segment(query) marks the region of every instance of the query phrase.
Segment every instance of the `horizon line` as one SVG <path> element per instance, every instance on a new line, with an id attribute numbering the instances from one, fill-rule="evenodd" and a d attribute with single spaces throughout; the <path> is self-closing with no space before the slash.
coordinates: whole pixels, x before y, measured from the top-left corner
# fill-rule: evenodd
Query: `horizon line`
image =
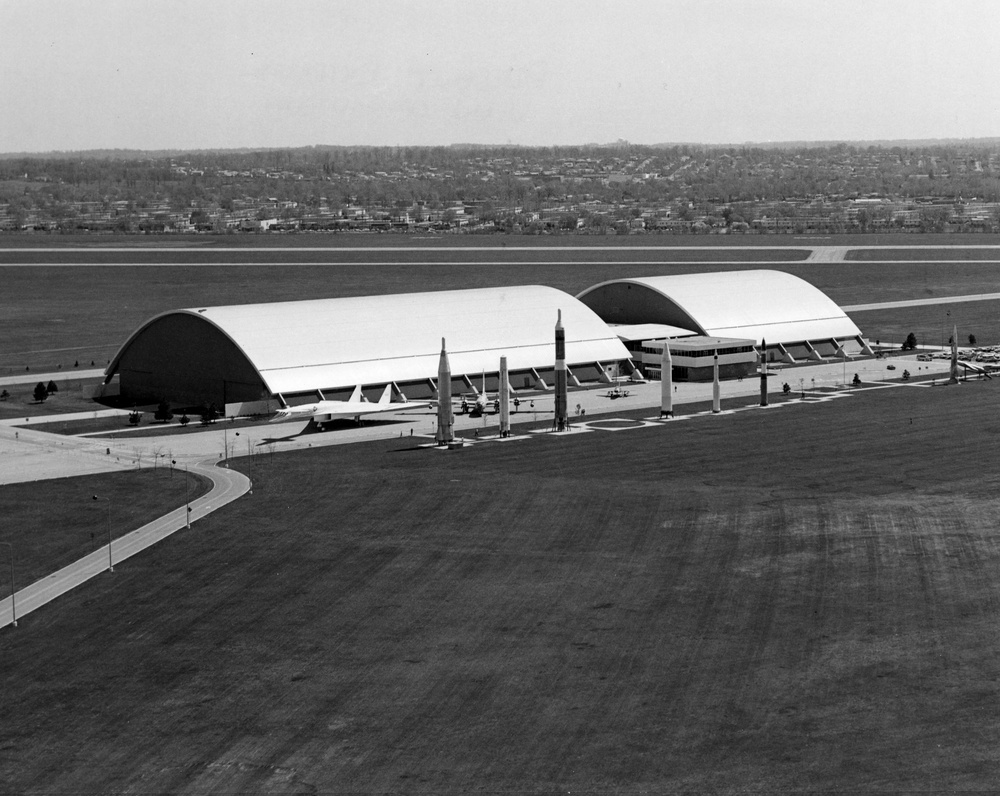
<path id="1" fill-rule="evenodd" d="M 621 139 L 604 143 L 593 142 L 581 143 L 544 144 L 454 142 L 446 144 L 330 144 L 201 146 L 185 147 L 181 146 L 144 148 L 140 147 L 94 147 L 75 149 L 24 150 L 0 152 L 1 158 L 60 156 L 69 156 L 100 152 L 149 153 L 183 153 L 250 152 L 307 149 L 396 149 L 403 148 L 426 149 L 503 149 L 508 148 L 529 149 L 620 148 L 633 146 L 647 148 L 696 147 L 710 149 L 745 147 L 819 147 L 841 145 L 878 145 L 882 146 L 923 145 L 946 143 L 1000 142 L 999 136 L 906 138 L 873 138 L 789 139 L 712 143 L 693 141 L 671 141 L 648 144 Z"/>

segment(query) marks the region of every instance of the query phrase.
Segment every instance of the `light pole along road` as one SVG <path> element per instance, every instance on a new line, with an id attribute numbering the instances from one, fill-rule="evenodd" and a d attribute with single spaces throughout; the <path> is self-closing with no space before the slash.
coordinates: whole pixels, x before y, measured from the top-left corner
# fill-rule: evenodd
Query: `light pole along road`
<path id="1" fill-rule="evenodd" d="M 249 491 L 249 479 L 240 472 L 214 466 L 215 459 L 208 459 L 191 466 L 191 471 L 203 474 L 213 482 L 213 489 L 201 497 L 119 538 L 110 541 L 106 557 L 103 549 L 94 552 L 42 579 L 12 594 L 12 599 L 0 605 L 0 628 L 11 624 L 90 579 L 110 570 L 112 560 L 121 563 L 181 529 L 189 526 L 189 521 L 194 521 L 237 499 Z"/>
<path id="2" fill-rule="evenodd" d="M 0 546 L 4 546 L 9 548 L 10 556 L 10 577 L 11 599 L 10 611 L 11 615 L 10 623 L 17 628 L 16 597 L 14 561 L 14 548 L 12 543 L 6 542 L 0 542 Z"/>
<path id="3" fill-rule="evenodd" d="M 111 513 L 111 499 L 108 497 L 101 497 L 97 495 L 93 495 L 92 499 L 95 501 L 103 500 L 107 502 L 107 523 L 108 545 L 108 571 L 113 572 L 114 570 L 112 556 L 112 550 Z"/>

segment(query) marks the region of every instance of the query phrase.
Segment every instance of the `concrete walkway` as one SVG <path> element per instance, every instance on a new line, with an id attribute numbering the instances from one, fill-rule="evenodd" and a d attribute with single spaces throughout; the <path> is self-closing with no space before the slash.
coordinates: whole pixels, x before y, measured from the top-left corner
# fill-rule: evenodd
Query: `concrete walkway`
<path id="1" fill-rule="evenodd" d="M 276 453 L 370 440 L 417 436 L 434 437 L 437 411 L 431 408 L 381 415 L 358 426 L 343 424 L 328 432 L 309 432 L 306 420 L 277 423 L 246 420 L 219 420 L 208 429 L 179 434 L 137 437 L 124 427 L 121 437 L 103 438 L 58 435 L 37 430 L 0 425 L 0 484 L 152 466 L 155 461 L 219 461 L 229 457 Z M 796 391 L 843 386 L 857 373 L 863 382 L 898 379 L 905 367 L 915 376 L 948 373 L 948 361 L 917 362 L 913 355 L 892 357 L 899 370 L 894 373 L 886 368 L 890 360 L 867 359 L 848 362 L 834 362 L 774 370 L 769 380 L 769 393 L 778 396 L 785 381 Z M 571 390 L 569 397 L 570 415 L 578 417 L 577 406 L 585 416 L 643 408 L 659 408 L 662 383 L 628 384 L 629 397 L 609 400 L 606 387 Z M 547 421 L 555 411 L 552 391 L 538 394 L 520 393 L 520 411 L 511 415 L 512 426 Z M 499 422 L 497 414 L 476 418 L 455 414 L 455 432 L 464 435 L 495 433 Z M 673 401 L 679 406 L 711 399 L 711 383 L 677 383 Z M 721 384 L 722 399 L 759 395 L 759 378 L 752 377 L 739 381 L 726 381 Z"/>
<path id="2" fill-rule="evenodd" d="M 11 624 L 15 613 L 18 620 L 89 580 L 108 571 L 109 565 L 116 566 L 181 529 L 187 527 L 187 507 L 181 507 L 126 535 L 113 540 L 110 546 L 106 545 L 68 566 L 17 591 L 11 600 L 10 596 L 0 599 L 0 628 Z M 203 462 L 188 466 L 189 471 L 204 475 L 212 480 L 214 488 L 208 493 L 190 503 L 190 521 L 194 522 L 215 510 L 237 499 L 250 489 L 250 481 L 242 474 L 232 470 L 216 467 L 213 463 Z M 113 573 L 108 573 L 108 577 L 114 577 Z"/>

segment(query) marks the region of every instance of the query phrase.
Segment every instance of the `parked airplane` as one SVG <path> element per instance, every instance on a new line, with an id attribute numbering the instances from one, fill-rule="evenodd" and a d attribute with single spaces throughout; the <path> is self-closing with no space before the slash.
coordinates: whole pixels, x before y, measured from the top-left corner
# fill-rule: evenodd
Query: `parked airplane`
<path id="1" fill-rule="evenodd" d="M 957 365 L 963 368 L 968 372 L 970 371 L 983 376 L 988 379 L 992 379 L 991 372 L 997 370 L 996 366 L 982 366 L 965 361 L 960 360 L 957 361 Z"/>
<path id="2" fill-rule="evenodd" d="M 499 393 L 488 393 L 486 389 L 486 381 L 484 372 L 483 376 L 482 391 L 478 393 L 468 393 L 461 396 L 461 413 L 464 414 L 468 413 L 470 417 L 480 417 L 486 414 L 488 410 L 492 410 L 493 414 L 498 414 L 500 410 L 500 398 Z"/>
<path id="3" fill-rule="evenodd" d="M 485 414 L 490 408 L 495 413 L 499 412 L 499 397 L 490 398 L 489 394 L 485 393 L 467 394 L 462 396 L 461 405 L 461 413 L 464 414 L 468 413 L 470 417 L 479 417 Z"/>
<path id="4" fill-rule="evenodd" d="M 373 403 L 364 398 L 359 384 L 355 389 L 350 399 L 346 401 L 335 401 L 323 400 L 315 403 L 279 409 L 270 422 L 275 422 L 293 419 L 312 419 L 320 425 L 338 418 L 355 418 L 359 423 L 362 416 L 381 413 L 405 411 L 411 409 L 428 407 L 431 402 L 392 402 L 392 386 L 388 384 L 378 402 Z"/>

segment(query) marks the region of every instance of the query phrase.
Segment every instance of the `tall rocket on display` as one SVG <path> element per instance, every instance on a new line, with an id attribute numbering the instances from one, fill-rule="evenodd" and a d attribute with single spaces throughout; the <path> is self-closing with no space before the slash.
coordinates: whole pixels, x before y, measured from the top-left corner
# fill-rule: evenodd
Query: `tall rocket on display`
<path id="1" fill-rule="evenodd" d="M 951 347 L 950 373 L 949 384 L 956 384 L 959 382 L 958 375 L 958 354 L 957 331 L 957 325 L 955 325 L 952 336 Z"/>
<path id="2" fill-rule="evenodd" d="M 660 417 L 673 417 L 672 396 L 672 357 L 669 345 L 669 341 L 664 340 L 661 362 L 661 408 Z"/>
<path id="3" fill-rule="evenodd" d="M 435 438 L 438 444 L 444 445 L 454 440 L 454 432 L 453 428 L 454 422 L 451 395 L 451 372 L 445 344 L 445 338 L 442 338 L 442 346 L 439 360 L 438 377 L 438 411 L 437 416 L 438 420 Z"/>
<path id="4" fill-rule="evenodd" d="M 767 394 L 768 386 L 767 381 L 768 377 L 766 359 L 766 340 L 762 340 L 760 358 L 760 406 L 764 407 L 768 406 L 768 401 Z"/>
<path id="5" fill-rule="evenodd" d="M 713 413 L 719 413 L 721 410 L 721 397 L 719 375 L 719 370 L 718 349 L 713 352 L 714 361 L 713 368 Z"/>
<path id="6" fill-rule="evenodd" d="M 555 424 L 557 432 L 566 430 L 568 423 L 568 387 L 565 355 L 565 333 L 561 319 L 561 310 L 558 310 L 557 320 L 555 328 Z"/>
<path id="7" fill-rule="evenodd" d="M 507 360 L 507 356 L 501 356 L 500 361 L 499 384 L 498 394 L 500 422 L 500 437 L 505 438 L 510 435 L 510 413 L 509 409 L 510 391 Z"/>

